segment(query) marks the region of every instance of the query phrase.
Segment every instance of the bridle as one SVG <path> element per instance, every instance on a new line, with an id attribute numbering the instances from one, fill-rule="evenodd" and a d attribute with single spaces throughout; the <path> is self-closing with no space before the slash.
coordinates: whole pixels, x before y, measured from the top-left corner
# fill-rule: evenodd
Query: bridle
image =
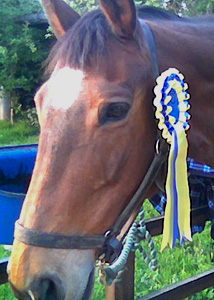
<path id="1" fill-rule="evenodd" d="M 100 253 L 105 255 L 105 262 L 111 262 L 120 253 L 123 243 L 116 238 L 120 233 L 122 229 L 129 219 L 132 213 L 137 210 L 139 211 L 145 196 L 152 184 L 154 183 L 161 168 L 168 156 L 168 146 L 158 133 L 158 146 L 155 155 L 147 173 L 134 195 L 129 203 L 119 216 L 111 229 L 102 235 L 65 235 L 54 233 L 43 232 L 29 229 L 21 225 L 18 220 L 15 225 L 15 239 L 26 244 L 39 247 L 61 249 L 100 249 Z M 155 79 L 159 76 L 159 72 L 156 49 L 153 33 L 147 23 L 142 20 L 140 20 L 142 27 L 147 39 L 150 52 L 153 74 Z"/>

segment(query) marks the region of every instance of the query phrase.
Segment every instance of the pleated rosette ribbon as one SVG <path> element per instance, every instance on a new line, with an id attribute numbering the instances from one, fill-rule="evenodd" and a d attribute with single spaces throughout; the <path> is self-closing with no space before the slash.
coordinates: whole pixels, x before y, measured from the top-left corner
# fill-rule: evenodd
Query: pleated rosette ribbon
<path id="1" fill-rule="evenodd" d="M 187 154 L 188 144 L 186 135 L 186 131 L 189 127 L 189 123 L 190 115 L 188 111 L 190 107 L 189 100 L 188 86 L 184 81 L 184 77 L 176 68 L 171 68 L 161 74 L 157 79 L 157 84 L 154 90 L 155 95 L 154 104 L 156 108 L 155 116 L 159 120 L 158 127 L 161 130 L 163 138 L 170 144 L 170 148 L 168 160 L 168 167 L 166 183 L 166 191 L 167 203 L 166 207 L 161 251 L 168 245 L 172 248 L 174 248 L 177 238 L 182 244 L 184 240 L 191 240 L 190 215 L 190 204 L 188 180 L 186 158 L 187 160 Z"/>

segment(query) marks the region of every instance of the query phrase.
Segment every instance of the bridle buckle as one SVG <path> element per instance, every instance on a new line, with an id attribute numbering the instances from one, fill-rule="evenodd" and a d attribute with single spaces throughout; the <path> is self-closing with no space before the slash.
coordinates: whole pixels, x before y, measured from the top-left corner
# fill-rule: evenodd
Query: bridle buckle
<path id="1" fill-rule="evenodd" d="M 105 254 L 105 261 L 111 264 L 119 255 L 121 253 L 123 246 L 122 242 L 117 239 L 117 238 L 109 236 L 109 238 L 107 237 L 106 241 L 105 241 L 103 249 L 103 253 Z"/>

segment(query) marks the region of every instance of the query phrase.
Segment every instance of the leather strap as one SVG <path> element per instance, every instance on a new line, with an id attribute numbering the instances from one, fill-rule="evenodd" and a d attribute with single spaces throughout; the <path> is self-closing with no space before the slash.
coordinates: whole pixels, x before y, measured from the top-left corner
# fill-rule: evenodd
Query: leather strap
<path id="1" fill-rule="evenodd" d="M 147 173 L 142 182 L 129 203 L 120 215 L 116 221 L 109 235 L 110 236 L 117 236 L 120 232 L 123 227 L 128 220 L 134 210 L 136 209 L 140 210 L 140 208 L 143 202 L 145 195 L 148 191 L 151 186 L 155 181 L 161 167 L 166 160 L 168 156 L 168 145 L 163 141 L 160 146 L 160 148 L 159 153 L 155 154 L 155 155 Z"/>
<path id="2" fill-rule="evenodd" d="M 104 243 L 107 238 L 103 235 L 79 236 L 71 235 L 65 235 L 54 233 L 50 233 L 38 231 L 26 228 L 19 223 L 19 221 L 16 221 L 15 226 L 15 237 L 17 240 L 29 245 L 47 248 L 64 249 L 86 249 L 103 248 Z"/>
<path id="3" fill-rule="evenodd" d="M 155 42 L 154 36 L 151 30 L 151 29 L 147 23 L 142 19 L 140 19 L 140 23 L 141 23 L 143 29 L 146 36 L 149 49 L 151 58 L 152 67 L 154 79 L 155 81 L 159 75 L 160 75 L 158 63 L 157 54 L 157 48 Z"/>

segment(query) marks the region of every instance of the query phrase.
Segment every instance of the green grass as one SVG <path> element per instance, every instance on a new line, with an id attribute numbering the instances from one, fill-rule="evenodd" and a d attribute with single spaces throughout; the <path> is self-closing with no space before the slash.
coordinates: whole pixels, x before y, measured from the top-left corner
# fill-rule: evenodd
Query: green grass
<path id="1" fill-rule="evenodd" d="M 0 286 L 0 300 L 14 300 L 16 299 L 13 295 L 11 290 L 9 286 L 9 284 L 5 284 Z M 2 258 L 9 257 L 10 255 L 10 251 L 6 251 L 3 246 L 0 246 L 0 258 Z"/>
<path id="2" fill-rule="evenodd" d="M 0 146 L 15 145 L 26 144 L 30 144 L 38 142 L 38 129 L 35 127 L 30 125 L 23 121 L 20 121 L 13 124 L 10 123 L 5 121 L 0 121 Z"/>
<path id="3" fill-rule="evenodd" d="M 158 251 L 159 269 L 154 272 L 149 270 L 143 260 L 139 258 L 139 253 L 136 254 L 138 258 L 136 264 L 136 288 L 135 292 L 136 298 L 141 296 L 141 297 L 152 291 L 159 289 L 172 284 L 180 280 L 182 280 L 208 270 L 213 267 L 210 261 L 210 245 L 211 241 L 210 234 L 210 222 L 208 222 L 204 231 L 200 234 L 195 234 L 193 237 L 193 242 L 186 242 L 184 246 L 177 245 L 174 250 L 166 249 L 161 253 Z M 185 299 L 192 300 L 203 300 L 214 299 L 214 289 L 210 288 Z M 159 236 L 154 238 L 157 251 L 160 250 L 162 236 Z M 172 299 L 165 299 L 168 300 L 174 300 Z"/>
<path id="4" fill-rule="evenodd" d="M 141 297 L 150 292 L 197 274 L 213 267 L 210 261 L 210 224 L 208 223 L 203 233 L 194 235 L 192 243 L 187 243 L 182 247 L 178 244 L 173 251 L 167 249 L 162 253 L 158 251 L 159 269 L 154 272 L 149 270 L 145 263 L 138 252 L 136 254 L 136 270 L 135 293 L 136 298 Z M 38 133 L 36 129 L 21 121 L 13 125 L 0 121 L 0 146 L 7 145 L 34 143 L 38 142 Z M 186 299 L 190 300 L 214 300 L 214 289 L 210 288 L 199 293 Z M 93 300 L 105 300 L 105 291 L 103 286 L 99 282 L 98 276 L 96 277 L 96 281 Z M 16 300 L 12 294 L 8 284 L 0 286 L 0 300 Z M 145 208 L 147 218 L 157 214 L 149 203 L 146 203 Z M 10 252 L 4 250 L 3 246 L 0 246 L 0 258 L 6 257 L 10 255 Z M 160 249 L 161 241 L 161 236 L 154 238 L 157 250 Z M 168 300 L 174 300 L 172 299 L 165 299 Z"/>

